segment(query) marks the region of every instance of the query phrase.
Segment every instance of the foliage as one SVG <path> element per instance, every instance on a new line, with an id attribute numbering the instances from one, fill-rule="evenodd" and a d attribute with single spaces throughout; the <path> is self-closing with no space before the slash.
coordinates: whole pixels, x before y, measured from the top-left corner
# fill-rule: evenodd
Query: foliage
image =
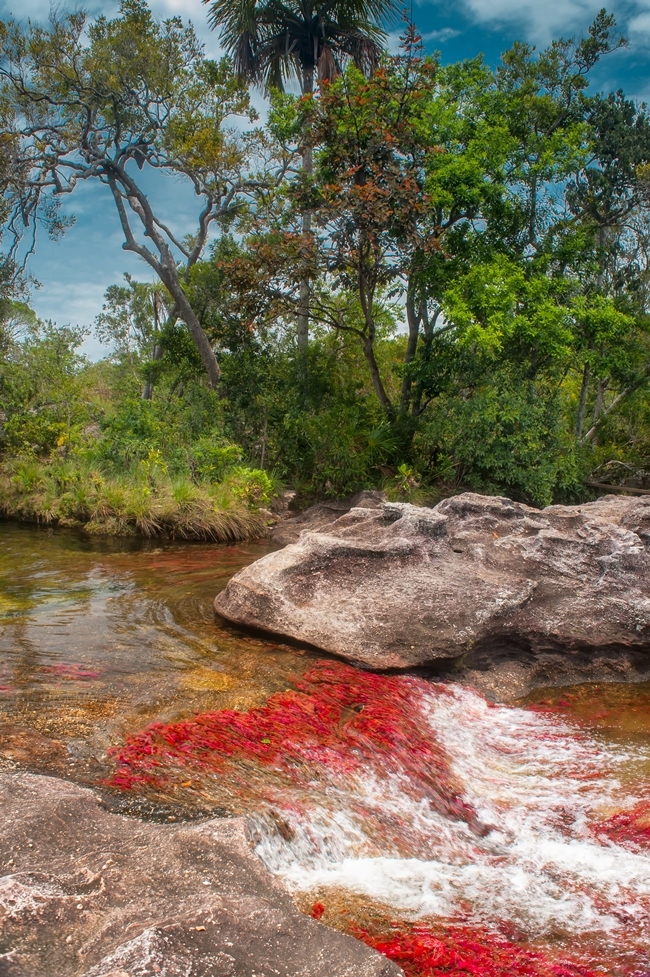
<path id="1" fill-rule="evenodd" d="M 31 323 L 27 326 L 23 342 L 13 342 L 0 359 L 0 407 L 3 419 L 0 445 L 9 453 L 42 456 L 73 443 L 90 415 L 84 403 L 79 373 L 85 362 L 79 351 L 85 335 L 83 330 L 68 328 L 58 329 L 50 323 Z"/>
<path id="2" fill-rule="evenodd" d="M 315 72 L 320 82 L 331 79 L 341 71 L 342 63 L 353 61 L 359 69 L 369 73 L 375 68 L 381 54 L 381 44 L 385 36 L 380 24 L 396 10 L 396 0 L 338 0 L 334 3 L 289 1 L 284 3 L 250 0 L 243 4 L 232 0 L 212 0 L 210 14 L 211 25 L 221 30 L 221 42 L 234 59 L 236 68 L 241 77 L 281 91 L 286 80 L 296 77 L 305 92 L 311 91 Z"/>
<path id="3" fill-rule="evenodd" d="M 17 460 L 0 466 L 0 512 L 7 516 L 40 522 L 80 527 L 91 533 L 107 535 L 127 535 L 135 533 L 146 536 L 168 535 L 174 538 L 210 540 L 216 542 L 236 541 L 265 534 L 269 515 L 258 508 L 263 500 L 261 493 L 242 491 L 242 486 L 266 484 L 266 473 L 245 471 L 216 484 L 196 483 L 190 479 L 165 475 L 154 457 L 141 465 L 137 477 L 105 475 L 100 468 L 80 459 L 42 463 L 31 460 Z"/>
<path id="4" fill-rule="evenodd" d="M 172 297 L 176 315 L 186 323 L 213 386 L 218 383 L 220 367 L 185 295 L 181 281 L 202 254 L 212 226 L 227 219 L 239 205 L 255 137 L 238 135 L 228 123 L 234 117 L 255 118 L 247 92 L 240 86 L 227 60 L 216 62 L 206 60 L 192 28 L 176 17 L 157 24 L 144 0 L 121 0 L 119 16 L 111 20 L 102 15 L 90 24 L 85 13 L 59 13 L 53 9 L 48 26 L 6 20 L 0 28 L 0 102 L 11 115 L 10 134 L 15 143 L 14 169 L 22 177 L 3 186 L 9 228 L 17 239 L 29 227 L 33 250 L 37 226 L 44 222 L 54 234 L 65 229 L 58 206 L 61 196 L 73 192 L 80 181 L 92 180 L 103 184 L 113 197 L 124 235 L 124 247 L 147 262 Z M 182 240 L 156 215 L 135 169 L 145 168 L 184 177 L 201 202 L 193 237 Z M 137 230 L 143 231 L 148 243 L 143 245 Z M 185 269 L 177 267 L 179 254 Z"/>
<path id="5" fill-rule="evenodd" d="M 292 8 L 218 3 L 211 9 L 237 63 L 206 61 L 191 27 L 174 18 L 157 24 L 143 0 L 124 0 L 115 20 L 55 13 L 46 27 L 3 24 L 0 72 L 13 164 L 4 159 L 5 234 L 19 236 L 18 213 L 61 234 L 66 224 L 54 202 L 84 179 L 97 178 L 113 195 L 129 247 L 156 269 L 156 285 L 127 278 L 108 289 L 95 331 L 112 349 L 104 363 L 89 365 L 80 354 L 81 331 L 39 323 L 8 285 L 0 287 L 0 445 L 14 509 L 21 491 L 66 520 L 70 491 L 98 500 L 93 471 L 115 498 L 121 526 L 137 526 L 134 500 L 166 496 L 183 512 L 205 504 L 227 484 L 229 504 L 248 510 L 269 506 L 282 481 L 294 485 L 303 501 L 381 486 L 391 498 L 425 502 L 465 486 L 509 495 L 537 504 L 589 497 L 586 482 L 606 477 L 650 479 L 649 392 L 650 120 L 645 109 L 618 93 L 589 94 L 589 71 L 622 43 L 612 18 L 601 11 L 582 41 L 556 41 L 540 52 L 517 42 L 494 70 L 478 58 L 446 66 L 424 55 L 416 28 L 408 23 L 398 55 L 379 51 L 377 27 L 387 4 L 329 8 L 316 48 L 277 46 L 287 17 L 298 35 L 312 36 L 314 24 Z M 151 211 L 137 173 L 145 167 L 182 175 L 202 200 L 195 236 L 181 239 Z M 269 84 L 304 70 L 321 72 L 321 86 L 298 97 L 274 89 L 266 129 L 235 132 L 231 119 L 255 120 L 240 75 Z M 59 485 L 58 465 L 87 473 Z M 355 48 L 359 29 L 371 46 Z"/>

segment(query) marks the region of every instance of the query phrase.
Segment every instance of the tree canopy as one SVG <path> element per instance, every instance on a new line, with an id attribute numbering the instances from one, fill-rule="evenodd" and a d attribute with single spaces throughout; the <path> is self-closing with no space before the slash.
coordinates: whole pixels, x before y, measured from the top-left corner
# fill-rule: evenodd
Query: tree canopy
<path id="1" fill-rule="evenodd" d="M 650 124 L 646 108 L 618 92 L 593 93 L 588 85 L 593 67 L 624 42 L 603 10 L 580 40 L 558 40 L 540 52 L 517 42 L 493 68 L 480 58 L 448 64 L 424 53 L 416 27 L 407 23 L 398 54 L 380 49 L 379 24 L 387 6 L 288 7 L 212 5 L 213 21 L 223 29 L 233 60 L 206 60 L 191 27 L 176 19 L 157 23 L 142 0 L 125 0 L 116 19 L 57 13 L 46 26 L 3 23 L 0 74 L 6 132 L 0 169 L 7 245 L 0 395 L 4 423 L 6 457 L 30 453 L 47 465 L 62 451 L 117 472 L 158 470 L 202 484 L 249 464 L 294 484 L 304 498 L 380 485 L 396 498 L 427 499 L 462 486 L 501 492 L 538 504 L 589 497 L 589 483 L 621 482 L 650 490 L 650 350 L 648 297 Z M 59 203 L 90 178 L 105 188 L 121 220 L 125 246 L 157 273 L 156 285 L 131 277 L 110 287 L 94 328 L 111 349 L 107 362 L 93 366 L 78 356 L 79 335 L 17 317 L 22 259 L 36 247 L 37 225 L 55 235 L 74 231 Z M 194 235 L 178 235 L 151 206 L 145 180 L 150 173 L 179 175 L 198 198 Z M 61 389 L 76 392 L 48 402 L 29 382 L 26 363 L 66 363 Z M 322 71 L 318 89 L 289 94 L 275 83 L 318 65 L 327 47 L 341 42 L 334 71 Z M 257 129 L 243 75 L 270 88 L 269 120 Z M 366 31 L 374 53 L 364 58 L 326 18 Z M 308 55 L 282 24 L 293 16 L 295 30 L 317 31 Z M 306 317 L 311 328 L 296 335 L 295 322 Z"/>
<path id="2" fill-rule="evenodd" d="M 29 24 L 26 29 L 13 20 L 1 24 L 0 77 L 2 101 L 11 120 L 8 130 L 13 148 L 11 171 L 20 176 L 4 181 L 7 227 L 14 240 L 14 255 L 25 232 L 30 233 L 28 252 L 35 248 L 37 227 L 43 224 L 54 234 L 65 227 L 60 208 L 61 197 L 73 193 L 80 181 L 97 180 L 111 193 L 122 226 L 125 250 L 136 253 L 152 268 L 173 299 L 178 317 L 185 322 L 214 386 L 219 382 L 219 367 L 213 351 L 185 295 L 180 280 L 202 255 L 213 225 L 235 213 L 250 179 L 254 137 L 248 138 L 229 124 L 236 116 L 254 120 L 247 91 L 240 86 L 226 60 L 217 63 L 205 59 L 193 29 L 176 17 L 157 24 L 144 0 L 121 0 L 119 16 L 111 21 L 102 15 L 90 24 L 85 13 L 52 13 L 48 26 Z M 194 235 L 182 239 L 155 213 L 139 173 L 146 168 L 186 178 L 199 201 Z"/>

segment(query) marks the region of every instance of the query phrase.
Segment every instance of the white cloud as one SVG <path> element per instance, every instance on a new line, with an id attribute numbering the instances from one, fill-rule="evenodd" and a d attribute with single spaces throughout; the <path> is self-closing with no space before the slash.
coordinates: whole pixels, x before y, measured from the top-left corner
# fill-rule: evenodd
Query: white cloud
<path id="1" fill-rule="evenodd" d="M 422 39 L 424 42 L 431 41 L 440 41 L 438 42 L 443 43 L 460 35 L 462 31 L 447 27 L 446 27 L 439 30 L 432 30 L 422 35 Z"/>
<path id="2" fill-rule="evenodd" d="M 554 38 L 584 36 L 589 25 L 603 5 L 604 0 L 500 0 L 461 0 L 465 15 L 478 27 L 490 29 L 514 28 L 523 39 L 540 47 L 545 46 Z M 650 40 L 650 0 L 609 0 L 605 5 L 607 10 L 616 17 L 618 29 L 628 37 L 631 51 L 648 48 Z M 448 27 L 426 35 L 426 40 L 438 38 L 443 43 L 452 36 Z M 441 6 L 442 0 L 420 0 L 422 4 L 429 3 L 436 7 Z"/>
<path id="3" fill-rule="evenodd" d="M 646 37 L 650 36 L 650 11 L 639 13 L 639 14 L 631 18 L 628 24 L 628 31 L 632 39 L 639 35 Z"/>
<path id="4" fill-rule="evenodd" d="M 211 31 L 208 23 L 209 5 L 204 4 L 199 0 L 150 0 L 150 6 L 155 16 L 160 19 L 179 15 L 184 21 L 191 20 L 201 41 L 205 44 L 206 51 L 211 58 L 219 55 L 218 33 Z M 48 18 L 52 3 L 48 0 L 0 0 L 0 17 L 13 16 L 22 21 L 28 18 L 37 21 L 44 21 Z M 81 6 L 92 18 L 100 13 L 110 17 L 118 13 L 118 0 L 88 0 Z M 60 9 L 65 10 L 76 9 L 81 5 L 73 0 L 55 5 Z"/>
<path id="5" fill-rule="evenodd" d="M 568 35 L 584 30 L 602 6 L 602 0 L 547 0 L 543 3 L 538 0 L 465 0 L 465 6 L 468 12 L 478 23 L 498 25 L 512 24 L 522 28 L 528 40 L 540 44 L 545 44 L 560 34 Z"/>

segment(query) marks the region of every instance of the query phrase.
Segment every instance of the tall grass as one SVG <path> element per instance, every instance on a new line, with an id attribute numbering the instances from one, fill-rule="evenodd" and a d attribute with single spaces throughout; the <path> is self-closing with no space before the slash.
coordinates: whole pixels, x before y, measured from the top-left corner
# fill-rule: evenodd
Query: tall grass
<path id="1" fill-rule="evenodd" d="M 109 475 L 94 467 L 79 461 L 70 461 L 43 463 L 33 460 L 13 460 L 0 466 L 0 515 L 45 524 L 79 527 L 92 534 L 157 536 L 223 542 L 230 542 L 263 536 L 268 530 L 271 515 L 261 505 L 267 500 L 256 498 L 245 470 L 237 469 L 218 484 L 196 483 L 189 478 L 172 478 L 161 472 L 145 478 L 134 475 Z"/>

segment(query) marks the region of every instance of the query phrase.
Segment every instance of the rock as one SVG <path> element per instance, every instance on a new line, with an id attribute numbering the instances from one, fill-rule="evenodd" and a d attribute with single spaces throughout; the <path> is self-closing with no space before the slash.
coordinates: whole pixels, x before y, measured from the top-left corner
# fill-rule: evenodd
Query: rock
<path id="1" fill-rule="evenodd" d="M 650 674 L 650 500 L 609 496 L 581 506 L 553 506 L 541 511 L 506 499 L 468 493 L 447 499 L 431 509 L 386 502 L 372 508 L 358 506 L 342 516 L 303 531 L 296 543 L 264 557 L 235 575 L 215 601 L 215 610 L 229 621 L 304 642 L 362 666 L 377 669 L 433 668 L 473 685 L 498 700 L 520 695 L 532 687 L 590 680 L 634 679 Z"/>
<path id="2" fill-rule="evenodd" d="M 386 500 L 385 493 L 377 491 L 364 490 L 347 499 L 331 500 L 314 505 L 298 515 L 281 521 L 275 526 L 271 537 L 274 542 L 284 545 L 296 542 L 300 535 L 305 530 L 316 531 L 330 524 L 336 519 L 350 511 L 353 507 L 374 508 L 381 507 Z"/>
<path id="3" fill-rule="evenodd" d="M 106 812 L 91 791 L 57 779 L 24 773 L 1 773 L 0 782 L 0 977 L 255 977 L 398 977 L 400 969 L 366 946 L 299 913 L 290 898 L 251 852 L 241 818 L 170 825 L 152 824 Z"/>

